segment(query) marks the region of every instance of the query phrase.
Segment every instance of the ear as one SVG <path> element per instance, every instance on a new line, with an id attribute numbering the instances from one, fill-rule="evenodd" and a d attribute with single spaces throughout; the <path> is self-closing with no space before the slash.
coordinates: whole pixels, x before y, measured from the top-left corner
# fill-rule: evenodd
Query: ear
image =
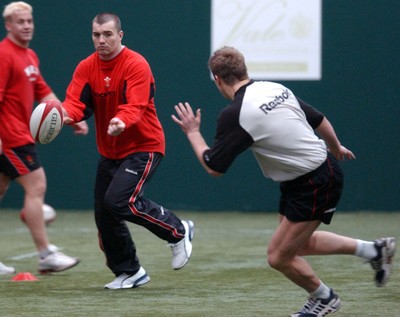
<path id="1" fill-rule="evenodd" d="M 122 39 L 124 34 L 122 30 L 119 32 L 119 36 L 122 41 Z"/>
<path id="2" fill-rule="evenodd" d="M 8 21 L 6 21 L 5 24 L 5 29 L 9 32 L 11 29 L 11 23 Z"/>

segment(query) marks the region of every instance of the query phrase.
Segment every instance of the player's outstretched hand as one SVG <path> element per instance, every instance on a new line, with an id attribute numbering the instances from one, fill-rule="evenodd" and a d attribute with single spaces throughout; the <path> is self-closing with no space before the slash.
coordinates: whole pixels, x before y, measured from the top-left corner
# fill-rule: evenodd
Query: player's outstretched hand
<path id="1" fill-rule="evenodd" d="M 74 130 L 74 134 L 79 135 L 86 135 L 88 134 L 89 128 L 86 122 L 87 121 L 75 122 L 70 118 L 68 113 L 64 107 L 62 107 L 63 115 L 63 124 L 66 125 L 70 125 Z"/>
<path id="2" fill-rule="evenodd" d="M 182 131 L 186 134 L 193 132 L 199 132 L 200 128 L 201 120 L 201 110 L 199 109 L 196 110 L 196 116 L 194 113 L 189 103 L 185 102 L 186 103 L 179 103 L 176 105 L 174 107 L 178 117 L 174 115 L 171 115 L 172 120 L 181 127 Z"/>

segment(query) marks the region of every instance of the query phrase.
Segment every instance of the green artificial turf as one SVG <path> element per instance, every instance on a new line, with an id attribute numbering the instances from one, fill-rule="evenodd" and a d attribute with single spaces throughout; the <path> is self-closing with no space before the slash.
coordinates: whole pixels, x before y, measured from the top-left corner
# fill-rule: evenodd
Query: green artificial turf
<path id="1" fill-rule="evenodd" d="M 196 232 L 193 244 L 193 255 L 187 267 L 175 272 L 171 267 L 171 252 L 164 241 L 160 240 L 146 230 L 135 225 L 130 226 L 142 265 L 152 279 L 149 283 L 136 289 L 118 290 L 106 290 L 102 287 L 115 277 L 106 267 L 104 257 L 97 245 L 97 233 L 91 211 L 58 211 L 57 220 L 47 228 L 52 242 L 61 248 L 64 253 L 81 258 L 81 262 L 77 267 L 61 273 L 44 276 L 37 274 L 37 258 L 31 253 L 35 252 L 29 233 L 19 219 L 16 211 L 0 210 L 0 260 L 15 267 L 18 272 L 30 272 L 40 280 L 16 282 L 11 281 L 12 276 L 0 276 L 0 316 L 40 316 L 44 317 L 63 316 L 137 316 L 244 317 L 269 316 L 273 317 L 288 316 L 299 309 L 306 299 L 307 294 L 268 266 L 266 262 L 266 248 L 277 223 L 276 213 L 224 212 L 176 212 L 183 219 L 191 219 L 195 222 Z M 395 257 L 394 272 L 387 286 L 378 289 L 372 281 L 373 273 L 369 265 L 363 263 L 360 258 L 340 255 L 312 257 L 307 258 L 320 278 L 340 295 L 344 307 L 334 316 L 375 316 L 400 317 L 400 277 L 399 266 Z M 363 239 L 372 239 L 382 236 L 399 237 L 400 213 L 366 212 L 337 212 L 331 225 L 320 228 Z"/>

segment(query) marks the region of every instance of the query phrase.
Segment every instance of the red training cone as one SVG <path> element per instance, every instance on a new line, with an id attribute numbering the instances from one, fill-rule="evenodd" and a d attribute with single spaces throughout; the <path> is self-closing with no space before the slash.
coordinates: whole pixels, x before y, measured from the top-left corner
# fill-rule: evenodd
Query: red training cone
<path id="1" fill-rule="evenodd" d="M 10 280 L 15 281 L 38 281 L 38 278 L 32 274 L 28 272 L 22 272 L 17 274 Z"/>

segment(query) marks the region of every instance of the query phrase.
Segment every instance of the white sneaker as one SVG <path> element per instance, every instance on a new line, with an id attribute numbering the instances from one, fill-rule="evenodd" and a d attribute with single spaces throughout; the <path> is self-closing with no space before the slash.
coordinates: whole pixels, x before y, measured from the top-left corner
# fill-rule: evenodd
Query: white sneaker
<path id="1" fill-rule="evenodd" d="M 45 258 L 39 259 L 39 266 L 38 270 L 40 274 L 45 274 L 55 272 L 59 272 L 64 271 L 71 268 L 75 266 L 80 262 L 78 258 L 68 256 L 59 251 L 57 247 L 50 245 L 49 248 L 50 252 Z"/>
<path id="2" fill-rule="evenodd" d="M 396 242 L 395 238 L 391 237 L 387 237 L 385 238 L 381 238 L 374 241 L 374 244 L 378 254 L 375 258 L 369 261 L 372 267 L 375 272 L 375 278 L 374 276 L 375 282 L 377 287 L 381 287 L 386 284 L 391 274 L 393 258 L 395 254 L 396 248 Z"/>
<path id="3" fill-rule="evenodd" d="M 291 315 L 291 317 L 323 317 L 329 314 L 333 314 L 339 310 L 342 306 L 340 298 L 334 293 L 332 289 L 330 291 L 330 297 L 326 299 L 315 299 L 309 298 L 299 312 Z"/>
<path id="4" fill-rule="evenodd" d="M 135 288 L 147 283 L 150 281 L 150 278 L 142 267 L 141 266 L 139 270 L 136 274 L 132 275 L 129 275 L 125 273 L 122 274 L 117 277 L 111 282 L 105 285 L 104 288 L 107 289 L 120 289 Z"/>
<path id="5" fill-rule="evenodd" d="M 1 261 L 0 263 L 0 275 L 13 274 L 16 272 L 15 268 L 13 267 L 4 265 Z"/>
<path id="6" fill-rule="evenodd" d="M 183 239 L 177 243 L 168 245 L 171 247 L 172 253 L 172 265 L 173 269 L 177 270 L 183 268 L 187 263 L 191 255 L 192 251 L 192 245 L 191 241 L 193 240 L 194 234 L 194 225 L 192 221 L 188 220 L 189 221 L 182 220 L 182 224 L 184 225 L 185 229 L 185 235 Z"/>

